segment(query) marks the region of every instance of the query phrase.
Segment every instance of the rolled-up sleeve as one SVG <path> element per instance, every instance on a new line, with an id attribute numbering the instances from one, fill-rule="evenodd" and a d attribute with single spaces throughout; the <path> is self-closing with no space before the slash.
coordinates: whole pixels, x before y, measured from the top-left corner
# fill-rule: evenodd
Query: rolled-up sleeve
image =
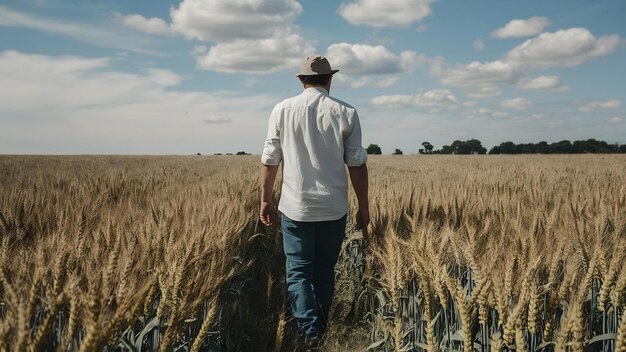
<path id="1" fill-rule="evenodd" d="M 268 124 L 268 128 L 267 137 L 265 142 L 261 159 L 262 164 L 267 165 L 277 165 L 281 163 L 282 157 L 282 151 L 280 139 L 280 131 L 277 123 L 279 110 L 276 106 L 272 112 L 269 119 Z"/>
<path id="2" fill-rule="evenodd" d="M 349 117 L 351 128 L 344 140 L 344 161 L 348 167 L 356 167 L 365 164 L 367 160 L 367 156 L 366 149 L 362 145 L 362 136 L 360 123 L 358 115 L 355 110 L 354 113 Z"/>

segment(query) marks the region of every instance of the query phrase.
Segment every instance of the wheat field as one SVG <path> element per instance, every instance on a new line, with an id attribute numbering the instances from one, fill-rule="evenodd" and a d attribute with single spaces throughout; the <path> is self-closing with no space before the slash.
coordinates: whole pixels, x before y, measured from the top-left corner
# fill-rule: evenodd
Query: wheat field
<path id="1" fill-rule="evenodd" d="M 620 155 L 530 156 L 382 156 L 369 158 L 371 231 L 365 238 L 349 224 L 337 272 L 336 299 L 324 348 L 331 351 L 626 351 L 626 157 Z M 259 156 L 0 156 L 0 351 L 298 351 L 284 285 L 284 262 L 279 228 L 265 228 L 258 222 L 259 184 Z"/>

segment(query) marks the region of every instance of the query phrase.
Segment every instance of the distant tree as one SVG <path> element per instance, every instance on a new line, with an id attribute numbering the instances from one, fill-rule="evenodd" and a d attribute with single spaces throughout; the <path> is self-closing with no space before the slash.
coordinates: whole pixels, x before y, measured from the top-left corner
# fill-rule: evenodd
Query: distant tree
<path id="1" fill-rule="evenodd" d="M 366 149 L 367 154 L 371 154 L 378 155 L 382 154 L 381 148 L 377 145 L 375 144 L 370 144 Z"/>
<path id="2" fill-rule="evenodd" d="M 433 150 L 433 145 L 426 141 L 422 143 L 423 148 L 422 148 L 417 151 L 421 154 L 432 154 Z"/>
<path id="3" fill-rule="evenodd" d="M 486 154 L 487 150 L 487 149 L 483 147 L 481 142 L 479 140 L 475 139 L 471 139 L 467 141 L 465 141 L 465 151 L 466 151 L 470 154 Z"/>
<path id="4" fill-rule="evenodd" d="M 534 153 L 534 144 L 532 143 L 527 143 L 525 144 L 518 144 L 516 147 L 516 152 L 519 154 L 530 154 Z"/>
<path id="5" fill-rule="evenodd" d="M 453 154 L 453 150 L 451 146 L 447 145 L 444 145 L 440 151 L 437 151 L 437 154 Z"/>
<path id="6" fill-rule="evenodd" d="M 510 141 L 502 143 L 498 146 L 494 146 L 489 153 L 492 154 L 544 154 L 567 153 L 615 153 L 620 152 L 621 145 L 615 144 L 609 144 L 604 141 L 600 141 L 593 139 L 579 140 L 572 142 L 565 140 L 549 144 L 544 141 L 537 143 L 526 143 L 516 144 Z"/>
<path id="7" fill-rule="evenodd" d="M 517 146 L 512 142 L 511 141 L 507 141 L 502 143 L 498 146 L 492 148 L 489 152 L 491 154 L 518 154 Z"/>
<path id="8" fill-rule="evenodd" d="M 589 139 L 585 141 L 575 141 L 574 144 L 582 147 L 582 153 L 610 153 L 615 151 L 614 146 L 610 145 L 604 141 L 600 141 L 593 139 Z"/>
<path id="9" fill-rule="evenodd" d="M 618 153 L 619 151 L 619 145 L 618 143 L 610 144 L 607 143 L 607 147 L 609 151 L 610 150 L 609 152 L 614 153 Z"/>
<path id="10" fill-rule="evenodd" d="M 455 140 L 450 147 L 452 154 L 469 155 L 467 154 L 485 154 L 487 150 L 482 145 L 480 141 L 476 139 L 469 139 L 471 140 L 463 141 L 459 140 Z"/>
<path id="11" fill-rule="evenodd" d="M 626 153 L 626 144 L 623 144 L 619 146 L 618 152 L 621 153 Z"/>
<path id="12" fill-rule="evenodd" d="M 436 154 L 458 154 L 462 155 L 473 154 L 487 154 L 487 149 L 483 147 L 481 142 L 476 139 L 471 139 L 466 141 L 456 140 L 450 145 L 444 145 L 441 150 L 436 150 L 431 153 Z M 494 154 L 499 153 L 499 147 L 498 149 L 492 150 Z"/>
<path id="13" fill-rule="evenodd" d="M 223 154 L 221 153 L 214 153 L 215 156 L 220 156 Z"/>
<path id="14" fill-rule="evenodd" d="M 549 152 L 549 144 L 543 140 L 535 145 L 535 152 L 537 153 L 544 154 Z"/>
<path id="15" fill-rule="evenodd" d="M 398 149 L 394 149 L 396 150 L 391 154 L 394 155 L 401 155 L 403 154 L 402 150 Z"/>
<path id="16" fill-rule="evenodd" d="M 489 154 L 495 155 L 502 154 L 500 146 L 495 146 L 491 148 L 488 153 Z"/>
<path id="17" fill-rule="evenodd" d="M 231 153 L 226 153 L 226 155 L 234 155 Z"/>
<path id="18" fill-rule="evenodd" d="M 572 143 L 572 147 L 570 151 L 572 153 L 585 153 L 586 150 L 589 149 L 593 148 L 591 144 L 587 143 L 587 141 L 583 141 L 577 140 L 579 141 L 575 141 Z"/>
<path id="19" fill-rule="evenodd" d="M 549 153 L 572 153 L 573 149 L 573 147 L 570 141 L 568 140 L 563 140 L 558 142 L 550 144 L 549 147 Z"/>

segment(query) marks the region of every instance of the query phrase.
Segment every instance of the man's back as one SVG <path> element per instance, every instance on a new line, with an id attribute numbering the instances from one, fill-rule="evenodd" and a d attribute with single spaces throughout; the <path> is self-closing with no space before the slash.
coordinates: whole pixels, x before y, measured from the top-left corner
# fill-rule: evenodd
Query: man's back
<path id="1" fill-rule="evenodd" d="M 369 222 L 367 156 L 361 144 L 361 131 L 358 116 L 355 109 L 347 104 L 328 96 L 332 81 L 332 75 L 339 71 L 332 69 L 327 59 L 318 55 L 309 55 L 303 61 L 297 76 L 305 89 L 302 94 L 285 100 L 275 106 L 269 119 L 267 136 L 261 160 L 261 201 L 259 215 L 260 221 L 268 227 L 279 223 L 273 202 L 273 187 L 279 165 L 283 161 L 283 174 L 282 191 L 279 208 L 282 214 L 280 221 L 286 272 L 286 284 L 293 315 L 297 319 L 299 333 L 305 336 L 305 344 L 310 347 L 316 346 L 326 328 L 334 290 L 334 269 L 345 234 L 348 213 L 346 164 L 357 197 L 356 228 L 365 230 Z"/>
<path id="2" fill-rule="evenodd" d="M 350 105 L 329 96 L 327 91 L 320 87 L 312 87 L 304 90 L 302 94 L 285 100 L 276 105 L 270 117 L 268 136 L 262 163 L 279 162 L 281 156 L 284 163 L 282 193 L 278 209 L 290 218 L 299 221 L 318 221 L 335 220 L 346 214 L 348 209 L 347 191 L 348 187 L 347 178 L 344 164 L 355 167 L 362 164 L 367 160 L 361 144 L 361 133 L 359 120 L 355 109 Z"/>

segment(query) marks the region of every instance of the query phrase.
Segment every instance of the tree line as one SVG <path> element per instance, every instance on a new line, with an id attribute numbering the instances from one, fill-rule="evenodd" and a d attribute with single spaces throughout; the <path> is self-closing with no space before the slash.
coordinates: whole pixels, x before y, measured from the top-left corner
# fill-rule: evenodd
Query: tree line
<path id="1" fill-rule="evenodd" d="M 494 146 L 489 152 L 489 154 L 551 154 L 562 153 L 567 154 L 590 153 L 626 153 L 626 144 L 619 145 L 617 144 L 610 144 L 604 141 L 599 141 L 592 138 L 587 140 L 577 140 L 573 142 L 566 140 L 548 144 L 544 141 L 537 143 L 524 143 L 516 144 L 512 142 L 506 142 L 502 143 L 498 146 Z"/>
<path id="2" fill-rule="evenodd" d="M 568 140 L 550 143 L 544 141 L 537 143 L 523 143 L 517 144 L 510 141 L 504 142 L 499 145 L 492 147 L 488 152 L 488 154 L 569 154 L 592 153 L 626 153 L 626 144 L 610 144 L 606 142 L 593 139 L 579 140 L 571 142 Z M 418 149 L 419 154 L 457 154 L 461 155 L 478 154 L 487 154 L 486 148 L 482 146 L 481 141 L 476 139 L 471 139 L 467 140 L 456 140 L 449 145 L 444 145 L 441 149 L 435 150 L 432 144 L 426 141 L 422 143 L 422 148 Z M 382 154 L 381 148 L 375 144 L 370 144 L 366 149 L 368 154 Z M 403 151 L 396 148 L 392 155 L 402 155 Z"/>

